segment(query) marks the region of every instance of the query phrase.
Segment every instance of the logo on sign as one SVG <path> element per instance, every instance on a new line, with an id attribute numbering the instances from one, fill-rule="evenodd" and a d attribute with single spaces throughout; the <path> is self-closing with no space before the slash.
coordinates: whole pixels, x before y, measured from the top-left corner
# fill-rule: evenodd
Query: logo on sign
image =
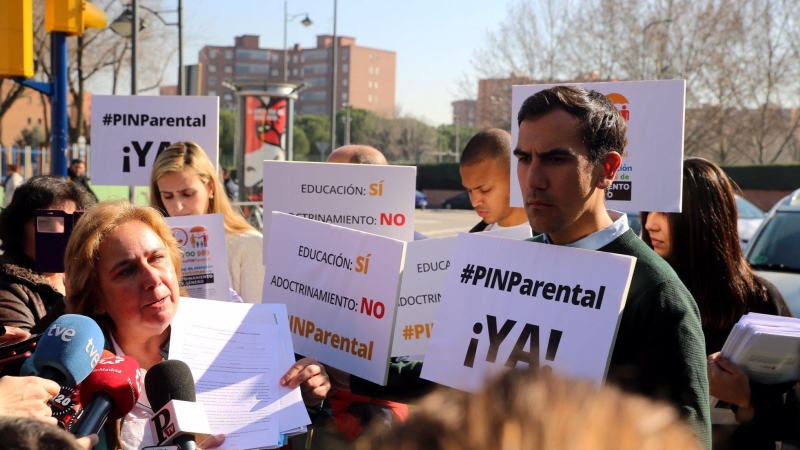
<path id="1" fill-rule="evenodd" d="M 208 248 L 209 238 L 207 229 L 201 226 L 195 226 L 190 230 L 189 235 L 189 240 L 193 248 Z"/>
<path id="2" fill-rule="evenodd" d="M 632 182 L 628 181 L 614 181 L 607 189 L 606 195 L 608 200 L 625 201 L 631 201 L 632 186 Z"/>
<path id="3" fill-rule="evenodd" d="M 612 93 L 607 95 L 607 97 L 617 108 L 621 115 L 627 123 L 630 119 L 630 111 L 628 107 L 629 103 L 628 99 L 624 95 L 617 93 Z"/>
<path id="4" fill-rule="evenodd" d="M 175 432 L 175 427 L 174 423 L 171 423 L 171 415 L 169 409 L 161 409 L 151 420 L 155 427 L 157 443 L 161 444 L 167 441 Z"/>

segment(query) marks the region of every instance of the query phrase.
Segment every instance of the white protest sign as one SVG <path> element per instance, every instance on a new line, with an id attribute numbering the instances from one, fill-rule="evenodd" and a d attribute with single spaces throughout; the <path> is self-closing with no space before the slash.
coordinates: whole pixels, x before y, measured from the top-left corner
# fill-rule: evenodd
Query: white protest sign
<path id="1" fill-rule="evenodd" d="M 191 297 L 195 298 L 224 301 L 229 302 L 231 298 L 230 291 L 230 277 L 228 269 L 228 260 L 223 217 L 221 213 L 176 217 L 170 217 L 166 219 L 183 253 L 181 272 L 181 285 Z"/>
<path id="2" fill-rule="evenodd" d="M 264 217 L 263 234 L 269 235 L 271 224 L 269 212 L 276 211 L 409 242 L 414 240 L 414 221 L 416 168 L 409 166 L 396 166 L 295 162 L 264 161 L 263 202 Z M 265 238 L 265 262 L 269 244 Z"/>
<path id="3" fill-rule="evenodd" d="M 628 143 L 622 155 L 622 162 L 615 181 L 607 192 L 607 208 L 622 211 L 646 211 L 681 212 L 685 92 L 685 80 L 660 80 L 652 81 L 590 83 L 567 83 L 561 85 L 576 85 L 600 92 L 611 100 L 627 122 L 627 135 Z M 517 147 L 519 132 L 517 116 L 524 101 L 535 93 L 556 86 L 552 84 L 512 86 L 512 150 Z M 517 158 L 511 155 L 511 206 L 524 206 L 517 174 Z"/>
<path id="4" fill-rule="evenodd" d="M 405 242 L 285 214 L 273 212 L 266 265 L 267 269 L 263 297 L 263 303 L 286 303 L 295 350 L 300 354 L 314 357 L 324 363 L 379 384 L 385 384 L 390 356 L 398 290 L 405 251 Z"/>
<path id="5" fill-rule="evenodd" d="M 438 310 L 442 291 L 446 283 L 453 253 L 456 243 L 456 236 L 422 240 L 408 243 L 399 299 L 392 350 L 392 356 L 420 356 L 426 353 L 427 344 L 431 334 L 435 317 Z M 532 232 L 528 224 L 498 229 L 479 233 L 483 235 L 523 240 L 531 237 Z"/>
<path id="6" fill-rule="evenodd" d="M 94 95 L 92 99 L 91 123 L 92 127 L 92 182 L 99 185 L 149 186 L 153 164 L 158 153 L 173 143 L 185 141 L 195 142 L 202 148 L 216 167 L 218 159 L 218 97 L 188 96 L 110 96 Z"/>
<path id="7" fill-rule="evenodd" d="M 408 243 L 398 305 L 392 349 L 392 356 L 411 356 L 424 355 L 431 333 L 450 265 L 457 237 L 450 237 L 421 240 Z"/>
<path id="8" fill-rule="evenodd" d="M 554 372 L 599 383 L 604 381 L 636 258 L 614 254 L 470 234 L 459 234 L 435 322 L 435 331 L 429 341 L 422 378 L 463 390 L 473 391 L 480 387 L 487 376 L 509 368 L 551 366 Z"/>

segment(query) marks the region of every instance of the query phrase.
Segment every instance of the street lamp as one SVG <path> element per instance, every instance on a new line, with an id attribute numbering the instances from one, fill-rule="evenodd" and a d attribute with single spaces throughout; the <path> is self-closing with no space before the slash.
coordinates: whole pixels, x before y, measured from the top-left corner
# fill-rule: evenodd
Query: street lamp
<path id="1" fill-rule="evenodd" d="M 342 106 L 346 112 L 346 117 L 344 118 L 345 126 L 345 130 L 344 141 L 343 145 L 350 145 L 350 139 L 351 123 L 352 119 L 351 118 L 351 111 L 352 105 L 348 103 L 343 103 Z"/>
<path id="2" fill-rule="evenodd" d="M 641 55 L 642 62 L 641 73 L 641 79 L 644 80 L 645 78 L 646 64 L 646 57 L 647 35 L 647 31 L 650 27 L 661 24 L 671 23 L 674 21 L 670 18 L 651 22 L 645 25 L 642 30 L 643 39 Z"/>
<path id="3" fill-rule="evenodd" d="M 283 60 L 284 64 L 283 71 L 283 76 L 284 82 L 288 82 L 288 52 L 287 33 L 288 23 L 296 19 L 301 16 L 305 15 L 305 18 L 300 22 L 303 26 L 307 27 L 313 24 L 313 22 L 309 17 L 308 13 L 301 13 L 294 15 L 290 17 L 288 14 L 288 0 L 285 0 L 284 3 L 285 8 L 284 33 L 284 41 L 283 45 L 284 49 L 284 56 Z"/>
<path id="4" fill-rule="evenodd" d="M 141 20 L 139 30 L 134 30 L 133 23 L 136 21 L 133 16 L 138 16 L 138 8 L 142 8 L 155 16 L 166 26 L 178 26 L 178 63 L 179 67 L 177 92 L 178 90 L 178 95 L 185 95 L 185 81 L 183 53 L 183 10 L 182 6 L 183 0 L 178 0 L 178 5 L 176 10 L 155 11 L 145 6 L 137 6 L 137 1 L 133 0 L 130 6 L 124 10 L 120 16 L 111 24 L 110 28 L 117 34 L 132 40 L 132 95 L 137 95 L 136 88 L 136 49 L 138 42 L 138 31 L 144 29 L 144 24 Z M 169 23 L 160 15 L 166 13 L 178 13 L 177 23 Z"/>

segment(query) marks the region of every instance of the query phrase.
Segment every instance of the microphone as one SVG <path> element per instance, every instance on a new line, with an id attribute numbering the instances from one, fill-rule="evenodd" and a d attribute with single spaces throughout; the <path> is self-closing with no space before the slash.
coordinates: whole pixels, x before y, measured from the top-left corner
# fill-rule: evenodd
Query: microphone
<path id="1" fill-rule="evenodd" d="M 107 419 L 116 420 L 122 418 L 132 410 L 139 398 L 142 388 L 138 370 L 140 365 L 133 357 L 112 355 L 101 359 L 93 372 L 80 384 L 79 389 L 81 403 L 85 406 L 76 428 L 72 433 L 78 438 L 98 433 Z"/>
<path id="2" fill-rule="evenodd" d="M 31 374 L 54 381 L 63 386 L 74 387 L 84 380 L 92 371 L 100 360 L 105 342 L 102 330 L 91 318 L 82 315 L 68 314 L 60 317 L 50 325 L 42 335 L 34 353 L 25 364 L 25 373 L 32 370 Z"/>
<path id="3" fill-rule="evenodd" d="M 184 362 L 177 360 L 167 360 L 154 365 L 147 373 L 145 377 L 145 389 L 153 411 L 157 411 L 150 421 L 150 425 L 156 445 L 176 444 L 182 450 L 193 450 L 197 448 L 197 438 L 201 441 L 210 435 L 211 431 L 203 406 L 196 402 L 195 383 L 189 367 Z"/>

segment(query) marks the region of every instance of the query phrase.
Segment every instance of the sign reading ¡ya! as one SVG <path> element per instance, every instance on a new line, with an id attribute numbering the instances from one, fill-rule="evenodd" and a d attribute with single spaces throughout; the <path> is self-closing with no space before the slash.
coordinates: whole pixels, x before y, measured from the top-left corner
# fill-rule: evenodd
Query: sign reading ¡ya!
<path id="1" fill-rule="evenodd" d="M 294 347 L 299 354 L 313 356 L 324 363 L 379 384 L 386 384 L 397 301 L 397 295 L 405 251 L 405 242 L 276 212 L 273 212 L 266 266 L 265 286 L 263 296 L 263 303 L 286 303 L 288 311 Z"/>
<path id="2" fill-rule="evenodd" d="M 557 373 L 602 383 L 605 378 L 636 259 L 628 256 L 470 234 L 460 234 L 435 322 L 435 330 L 429 342 L 422 377 L 435 382 L 468 391 L 479 389 L 487 376 L 508 368 L 549 366 Z"/>
<path id="3" fill-rule="evenodd" d="M 187 292 L 190 297 L 202 299 L 218 300 L 227 302 L 231 300 L 227 250 L 224 228 L 223 214 L 207 214 L 177 217 L 170 217 L 166 219 L 182 251 L 181 285 Z"/>
<path id="4" fill-rule="evenodd" d="M 408 243 L 398 305 L 397 316 L 392 349 L 392 356 L 417 356 L 425 354 L 441 299 L 442 292 L 446 283 L 453 253 L 455 249 L 457 236 L 421 240 Z M 520 240 L 530 238 L 532 233 L 530 227 L 526 225 L 498 229 L 479 233 L 480 235 L 502 237 Z"/>
<path id="5" fill-rule="evenodd" d="M 216 167 L 218 159 L 218 97 L 178 96 L 103 96 L 97 95 L 92 97 L 91 123 L 92 127 L 92 183 L 100 185 L 149 186 L 153 164 L 159 152 L 175 142 L 190 141 L 197 143 L 205 152 Z"/>
<path id="6" fill-rule="evenodd" d="M 609 98 L 627 123 L 627 135 L 628 143 L 622 155 L 622 162 L 615 180 L 606 192 L 608 208 L 623 211 L 648 211 L 681 212 L 685 91 L 685 80 L 661 80 L 655 81 L 590 83 L 568 83 L 563 85 L 574 85 L 597 91 Z M 512 86 L 512 150 L 517 147 L 519 134 L 518 113 L 524 101 L 534 94 L 557 85 L 541 85 Z M 511 155 L 511 206 L 523 206 L 523 200 L 516 172 L 517 168 L 517 158 Z"/>
<path id="7" fill-rule="evenodd" d="M 416 168 L 408 166 L 397 166 L 296 162 L 264 161 L 263 206 L 264 213 L 263 234 L 269 235 L 271 224 L 269 212 L 276 211 L 409 242 L 414 239 L 414 220 Z M 265 262 L 269 244 L 265 238 Z"/>

